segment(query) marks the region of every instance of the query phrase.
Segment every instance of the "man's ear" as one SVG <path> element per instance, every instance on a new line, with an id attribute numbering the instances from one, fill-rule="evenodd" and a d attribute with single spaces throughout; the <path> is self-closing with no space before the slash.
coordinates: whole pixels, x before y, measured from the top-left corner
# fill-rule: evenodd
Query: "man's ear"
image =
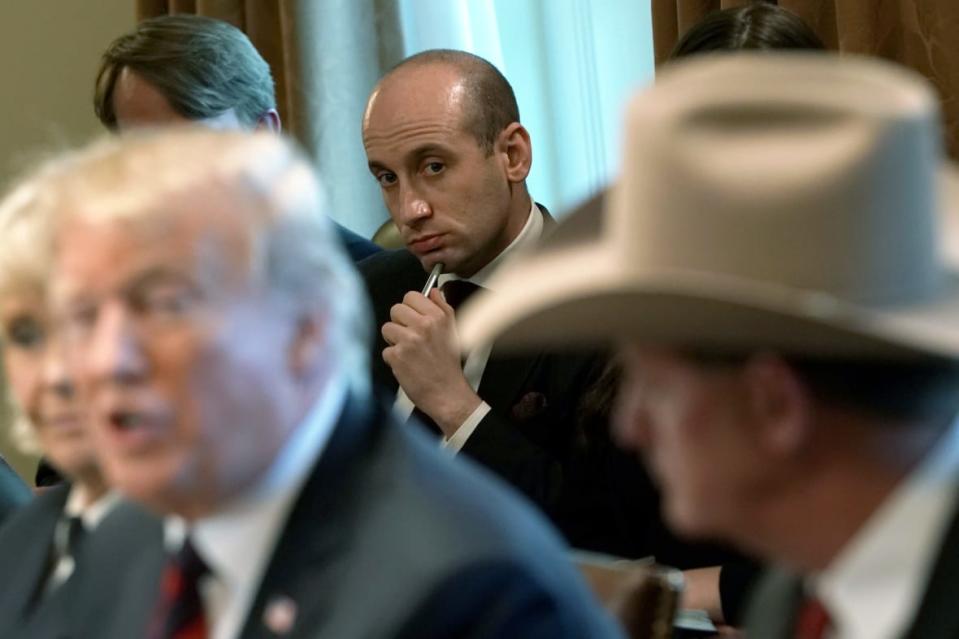
<path id="1" fill-rule="evenodd" d="M 282 125 L 277 109 L 269 109 L 269 110 L 260 115 L 257 121 L 255 128 L 257 130 L 261 130 L 270 131 L 277 134 L 281 132 Z"/>
<path id="2" fill-rule="evenodd" d="M 747 389 L 751 410 L 756 421 L 760 426 L 760 444 L 772 458 L 791 456 L 803 448 L 807 443 L 812 432 L 814 407 L 813 400 L 806 385 L 782 357 L 774 354 L 758 354 L 747 360 L 744 369 L 744 379 Z"/>
<path id="3" fill-rule="evenodd" d="M 327 347 L 326 320 L 320 312 L 303 309 L 296 318 L 289 350 L 289 356 L 290 368 L 295 378 L 304 381 L 310 380 L 327 364 L 324 360 L 327 355 L 325 351 Z"/>
<path id="4" fill-rule="evenodd" d="M 500 132 L 498 139 L 498 151 L 502 152 L 506 159 L 506 175 L 509 181 L 515 183 L 523 182 L 527 177 L 530 171 L 532 162 L 532 150 L 529 132 L 519 122 L 513 122 Z"/>

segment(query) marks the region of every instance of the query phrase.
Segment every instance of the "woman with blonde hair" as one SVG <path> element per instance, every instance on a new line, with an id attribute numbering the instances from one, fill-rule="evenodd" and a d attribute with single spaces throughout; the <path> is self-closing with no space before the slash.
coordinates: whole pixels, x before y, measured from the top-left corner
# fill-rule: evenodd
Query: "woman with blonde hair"
<path id="1" fill-rule="evenodd" d="M 14 417 L 15 442 L 30 452 L 40 452 L 67 481 L 44 492 L 9 518 L 0 532 L 0 575 L 4 575 L 4 590 L 0 602 L 0 635 L 8 636 L 36 612 L 39 606 L 72 575 L 79 542 L 109 513 L 116 498 L 108 492 L 93 451 L 66 354 L 60 346 L 46 308 L 46 284 L 50 258 L 50 229 L 54 208 L 45 200 L 44 175 L 39 174 L 18 185 L 0 204 L 0 334 L 3 340 L 3 360 Z"/>

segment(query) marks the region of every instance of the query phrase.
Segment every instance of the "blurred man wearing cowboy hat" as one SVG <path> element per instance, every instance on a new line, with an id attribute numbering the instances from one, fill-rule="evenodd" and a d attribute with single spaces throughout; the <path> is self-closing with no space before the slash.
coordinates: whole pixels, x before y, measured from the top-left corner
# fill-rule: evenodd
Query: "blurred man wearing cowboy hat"
<path id="1" fill-rule="evenodd" d="M 496 275 L 497 296 L 478 300 L 464 310 L 460 333 L 467 347 L 493 339 L 520 348 L 553 343 L 619 341 L 626 366 L 618 424 L 622 444 L 641 450 L 663 488 L 665 514 L 674 526 L 690 536 L 721 538 L 775 561 L 783 570 L 769 576 L 758 597 L 748 629 L 751 637 L 824 637 L 850 639 L 959 637 L 959 613 L 950 584 L 959 578 L 959 423 L 959 282 L 938 245 L 942 217 L 959 199 L 943 195 L 951 170 L 942 166 L 936 97 L 923 81 L 901 69 L 866 59 L 747 55 L 693 62 L 667 71 L 630 106 L 623 176 L 601 213 L 572 214 L 542 250 Z M 542 285 L 532 290 L 513 279 L 518 272 Z"/>

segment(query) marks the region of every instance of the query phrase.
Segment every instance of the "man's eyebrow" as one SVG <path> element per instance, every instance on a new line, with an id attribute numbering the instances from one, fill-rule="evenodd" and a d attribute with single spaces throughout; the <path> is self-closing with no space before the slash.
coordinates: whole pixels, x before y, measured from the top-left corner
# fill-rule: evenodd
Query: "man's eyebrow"
<path id="1" fill-rule="evenodd" d="M 437 143 L 430 143 L 414 148 L 410 155 L 413 157 L 418 159 L 428 155 L 439 154 L 443 154 L 448 151 L 448 147 Z"/>
<path id="2" fill-rule="evenodd" d="M 149 287 L 153 285 L 173 282 L 186 284 L 192 287 L 193 283 L 191 279 L 181 271 L 167 266 L 155 266 L 146 269 L 137 274 L 122 286 L 122 290 L 126 295 Z"/>

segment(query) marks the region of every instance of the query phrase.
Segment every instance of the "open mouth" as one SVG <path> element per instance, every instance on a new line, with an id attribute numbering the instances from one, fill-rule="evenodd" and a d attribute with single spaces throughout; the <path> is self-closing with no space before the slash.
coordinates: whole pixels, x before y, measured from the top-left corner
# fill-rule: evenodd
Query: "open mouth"
<path id="1" fill-rule="evenodd" d="M 116 409 L 107 411 L 104 416 L 111 443 L 123 451 L 129 453 L 135 453 L 144 451 L 154 445 L 162 438 L 162 431 L 159 427 L 158 421 L 145 412 L 131 410 Z"/>
<path id="2" fill-rule="evenodd" d="M 142 414 L 130 411 L 117 410 L 108 412 L 108 422 L 112 430 L 126 432 L 140 428 L 146 425 L 146 419 Z"/>

